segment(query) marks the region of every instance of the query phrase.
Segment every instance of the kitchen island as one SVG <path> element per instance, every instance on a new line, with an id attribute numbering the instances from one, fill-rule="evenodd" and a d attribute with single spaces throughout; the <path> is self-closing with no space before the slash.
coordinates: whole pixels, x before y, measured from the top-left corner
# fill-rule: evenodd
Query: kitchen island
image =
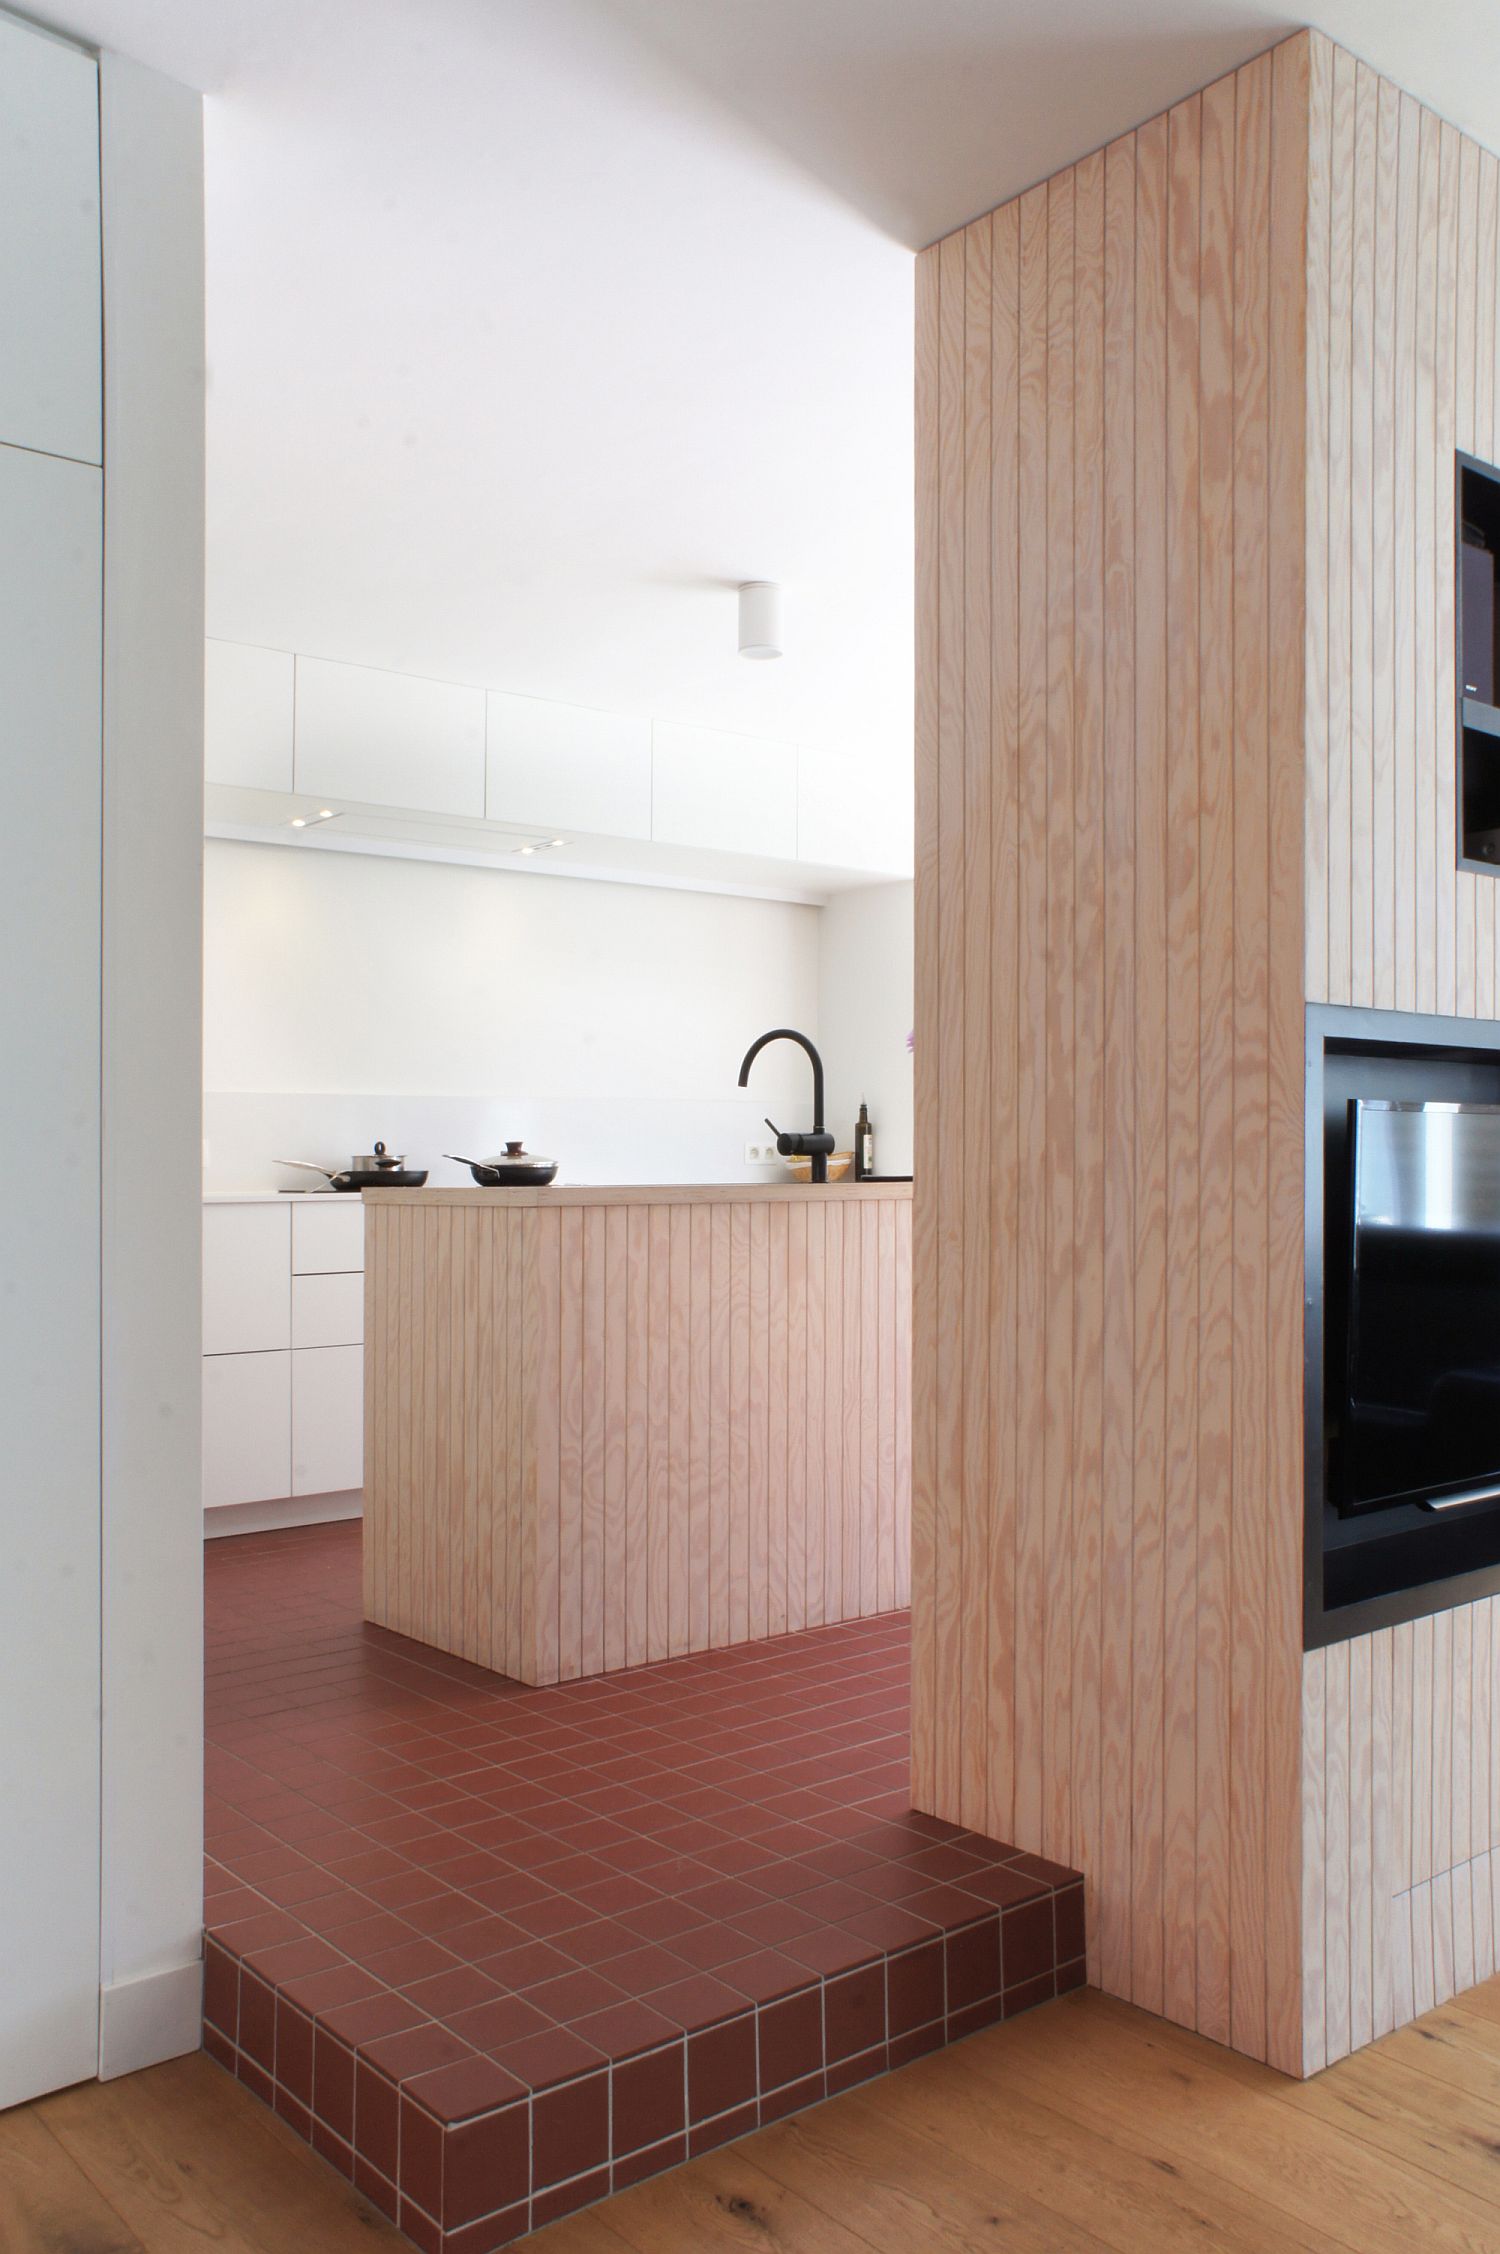
<path id="1" fill-rule="evenodd" d="M 527 1683 L 550 1683 L 903 1607 L 909 1600 L 911 1188 L 909 1183 L 788 1184 L 372 1192 L 366 1199 L 364 1612 L 369 1620 Z"/>

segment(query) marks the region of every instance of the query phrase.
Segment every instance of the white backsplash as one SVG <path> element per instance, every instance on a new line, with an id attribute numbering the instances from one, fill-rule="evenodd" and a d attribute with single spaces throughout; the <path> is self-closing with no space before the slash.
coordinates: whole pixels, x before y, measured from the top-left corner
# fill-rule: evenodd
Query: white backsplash
<path id="1" fill-rule="evenodd" d="M 380 1139 L 415 1166 L 426 1166 L 433 1186 L 468 1182 L 467 1171 L 442 1157 L 447 1150 L 489 1156 L 517 1137 L 530 1149 L 560 1162 L 559 1181 L 578 1185 L 776 1180 L 784 1169 L 744 1164 L 745 1143 L 764 1138 L 765 1099 L 753 1090 L 721 1100 L 533 1099 L 432 1094 L 207 1092 L 204 1099 L 205 1191 L 294 1189 L 313 1179 L 275 1164 L 277 1158 L 306 1159 L 338 1168 Z M 782 1124 L 807 1124 L 800 1109 Z"/>

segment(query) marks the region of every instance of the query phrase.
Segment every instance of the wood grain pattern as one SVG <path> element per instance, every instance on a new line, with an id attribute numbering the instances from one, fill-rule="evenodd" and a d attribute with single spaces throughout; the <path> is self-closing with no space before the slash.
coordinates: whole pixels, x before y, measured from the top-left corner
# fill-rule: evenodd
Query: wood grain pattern
<path id="1" fill-rule="evenodd" d="M 914 1776 L 918 1804 L 1086 1869 L 1092 1973 L 1105 1987 L 1290 2067 L 1301 2064 L 1300 1287 L 1302 916 L 1308 132 L 1313 48 L 1300 37 L 925 252 L 919 263 L 918 1101 L 924 1146 L 950 1155 L 917 1190 L 915 1424 L 930 1452 L 914 1484 Z"/>
<path id="2" fill-rule="evenodd" d="M 909 1601 L 911 1196 L 903 1185 L 694 1193 L 646 1190 L 542 1202 L 535 1193 L 389 1193 L 371 1201 L 367 1218 L 365 1588 L 367 1618 L 529 1683 L 558 1681 L 897 1608 Z"/>
<path id="3" fill-rule="evenodd" d="M 1497 320 L 1496 161 L 1391 85 L 1315 38 L 1311 43 L 1308 424 L 1306 999 L 1366 1001 L 1379 1008 L 1493 1016 L 1500 986 L 1494 882 L 1457 869 L 1453 737 L 1453 449 L 1494 457 Z M 1304 1713 L 1309 1727 L 1305 1805 L 1317 1808 L 1318 1829 L 1304 1831 L 1303 2062 L 1311 2072 L 1494 1969 L 1494 1615 L 1488 1602 L 1376 1634 L 1303 1664 Z M 1324 214 L 1330 214 L 1332 283 L 1320 292 Z M 1330 740 L 1349 714 L 1352 733 L 1336 756 Z M 1350 932 L 1347 970 L 1336 935 Z M 1327 497 L 1320 529 L 1313 496 Z"/>
<path id="4" fill-rule="evenodd" d="M 1472 2254 L 1500 2237 L 1500 2196 L 1491 2152 L 1500 1994 L 1492 1982 L 1304 2088 L 1086 1991 L 980 2034 L 566 2217 L 535 2240 L 546 2254 L 903 2254 L 916 2245 L 951 2250 L 1000 2242 L 1018 2254 L 1177 2254 L 1204 2241 L 1236 2254 L 1404 2254 L 1411 2246 Z M 0 2128 L 0 2229 L 8 2254 L 285 2254 L 346 2254 L 411 2245 L 249 2093 L 200 2054 L 106 2084 L 86 2083 L 9 2114 Z"/>
<path id="5" fill-rule="evenodd" d="M 1307 1926 L 1349 1936 L 1349 1947 L 1323 1957 L 1310 1950 L 1305 1964 L 1307 2069 L 1312 2072 L 1496 1971 L 1495 1895 L 1500 1858 L 1494 1789 L 1498 1599 L 1360 1638 L 1307 1659 L 1304 1676 L 1305 1709 L 1312 1740 L 1305 1774 L 1322 1807 L 1324 1829 L 1307 1835 Z"/>
<path id="6" fill-rule="evenodd" d="M 931 1446 L 915 1498 L 915 1773 L 920 1804 L 1085 1867 L 1093 1979 L 1295 2073 L 1343 2056 L 1495 1963 L 1497 1628 L 1483 1606 L 1303 1658 L 1300 1629 L 1304 1002 L 1492 1016 L 1500 993 L 1500 918 L 1492 882 L 1456 868 L 1453 739 L 1453 449 L 1494 457 L 1500 341 L 1500 163 L 1318 34 L 1301 34 L 925 253 L 918 264 L 927 356 L 919 383 L 919 798 L 933 826 L 918 880 L 918 1011 L 923 1144 L 950 1157 L 916 1208 L 916 1428 Z M 988 1178 L 989 1257 L 973 1224 L 980 1192 L 951 1186 L 958 1154 Z M 989 382 L 983 377 L 976 275 L 988 284 Z"/>

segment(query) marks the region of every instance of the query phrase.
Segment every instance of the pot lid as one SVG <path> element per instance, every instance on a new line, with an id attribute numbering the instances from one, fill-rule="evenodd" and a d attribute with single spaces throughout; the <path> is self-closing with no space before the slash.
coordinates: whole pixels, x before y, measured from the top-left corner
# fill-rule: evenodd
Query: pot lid
<path id="1" fill-rule="evenodd" d="M 553 1166 L 556 1162 L 551 1159 L 526 1151 L 521 1141 L 508 1141 L 502 1153 L 485 1159 L 482 1163 L 489 1167 L 527 1168 L 540 1170 Z"/>
<path id="2" fill-rule="evenodd" d="M 372 1153 L 354 1155 L 349 1162 L 349 1171 L 371 1171 L 403 1168 L 405 1164 L 404 1154 L 390 1154 L 384 1141 L 376 1141 Z"/>

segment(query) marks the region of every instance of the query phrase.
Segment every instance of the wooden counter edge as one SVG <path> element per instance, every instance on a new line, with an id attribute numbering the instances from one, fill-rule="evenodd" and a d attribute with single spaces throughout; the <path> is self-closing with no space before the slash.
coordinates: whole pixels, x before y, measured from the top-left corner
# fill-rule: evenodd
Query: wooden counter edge
<path id="1" fill-rule="evenodd" d="M 832 1200 L 861 1202 L 912 1199 L 911 1181 L 874 1181 L 810 1185 L 797 1182 L 570 1186 L 561 1184 L 543 1188 L 489 1189 L 463 1186 L 365 1191 L 363 1195 L 368 1204 L 417 1206 L 596 1207 L 651 1204 L 668 1205 L 767 1203 Z"/>

